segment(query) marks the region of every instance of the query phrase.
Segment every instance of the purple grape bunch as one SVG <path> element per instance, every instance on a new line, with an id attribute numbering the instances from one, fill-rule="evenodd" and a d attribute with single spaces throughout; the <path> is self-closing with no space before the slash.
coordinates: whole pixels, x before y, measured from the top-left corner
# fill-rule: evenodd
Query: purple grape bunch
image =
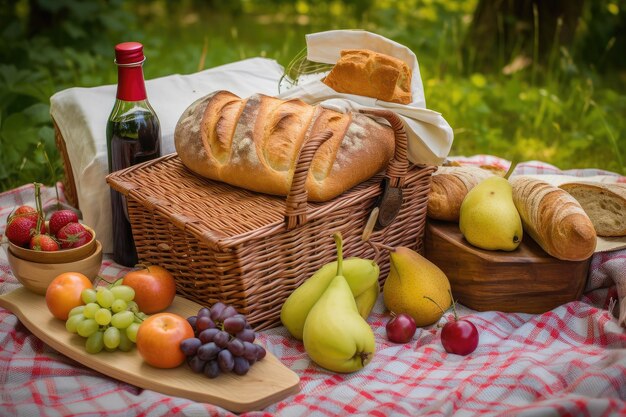
<path id="1" fill-rule="evenodd" d="M 195 337 L 182 340 L 180 347 L 182 352 L 186 355 L 188 365 L 194 373 L 203 373 L 210 378 L 214 378 L 223 373 L 233 372 L 237 375 L 245 375 L 256 361 L 263 359 L 267 351 L 261 346 L 254 343 L 256 335 L 243 314 L 238 313 L 234 307 L 218 302 L 210 308 L 202 307 L 195 316 L 191 316 L 187 319 L 194 330 Z"/>

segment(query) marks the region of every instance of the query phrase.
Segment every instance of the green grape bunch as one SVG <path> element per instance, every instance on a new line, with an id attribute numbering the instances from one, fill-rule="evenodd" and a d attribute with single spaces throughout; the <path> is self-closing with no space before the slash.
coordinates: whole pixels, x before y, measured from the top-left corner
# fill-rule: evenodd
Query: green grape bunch
<path id="1" fill-rule="evenodd" d="M 81 296 L 84 305 L 78 306 L 72 309 L 65 324 L 66 330 L 85 338 L 85 350 L 91 354 L 96 354 L 103 350 L 114 351 L 118 349 L 125 352 L 130 351 L 135 344 L 138 330 L 141 323 L 147 316 L 139 311 L 137 303 L 133 301 L 136 293 L 132 287 L 121 284 L 121 279 L 109 286 L 100 286 L 83 290 Z"/>

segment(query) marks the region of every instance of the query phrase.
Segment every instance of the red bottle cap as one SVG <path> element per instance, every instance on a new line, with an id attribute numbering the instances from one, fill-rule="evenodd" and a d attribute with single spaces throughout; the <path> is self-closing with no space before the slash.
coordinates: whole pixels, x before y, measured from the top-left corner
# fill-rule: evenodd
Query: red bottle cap
<path id="1" fill-rule="evenodd" d="M 138 42 L 124 42 L 116 45 L 115 50 L 116 64 L 121 65 L 135 64 L 143 62 L 145 59 L 143 52 L 143 45 Z"/>

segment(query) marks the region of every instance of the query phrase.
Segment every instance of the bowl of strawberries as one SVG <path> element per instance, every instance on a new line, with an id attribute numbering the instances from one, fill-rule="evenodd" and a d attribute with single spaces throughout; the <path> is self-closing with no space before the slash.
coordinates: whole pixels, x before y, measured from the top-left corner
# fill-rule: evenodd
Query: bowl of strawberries
<path id="1" fill-rule="evenodd" d="M 70 209 L 60 209 L 53 212 L 46 219 L 42 211 L 26 204 L 17 208 L 9 215 L 4 235 L 8 243 L 7 257 L 12 270 L 17 279 L 28 289 L 39 294 L 44 294 L 49 283 L 57 276 L 65 272 L 80 272 L 93 280 L 99 272 L 102 260 L 102 245 L 97 241 L 95 231 L 88 226 L 81 223 L 77 213 Z"/>
<path id="2" fill-rule="evenodd" d="M 27 261 L 50 264 L 70 262 L 82 259 L 92 254 L 96 248 L 96 240 L 95 231 L 88 226 L 79 222 L 78 214 L 70 209 L 55 210 L 46 221 L 35 208 L 25 205 L 19 207 L 10 214 L 6 226 L 5 235 L 9 243 L 9 250 L 16 256 Z"/>

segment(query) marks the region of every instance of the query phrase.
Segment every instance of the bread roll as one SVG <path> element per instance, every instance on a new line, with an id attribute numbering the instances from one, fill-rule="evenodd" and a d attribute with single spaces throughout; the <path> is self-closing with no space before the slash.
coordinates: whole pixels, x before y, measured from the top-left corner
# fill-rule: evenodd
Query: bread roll
<path id="1" fill-rule="evenodd" d="M 411 71 L 407 64 L 401 60 L 391 56 L 364 49 L 341 50 L 341 56 L 323 82 L 338 92 L 343 93 L 360 95 L 374 98 L 389 102 L 408 104 L 412 102 L 411 91 Z"/>
<path id="2" fill-rule="evenodd" d="M 559 186 L 566 191 L 576 199 L 585 211 L 591 220 L 598 236 L 626 236 L 626 184 L 617 184 L 590 182 L 582 182 L 567 183 Z"/>
<path id="3" fill-rule="evenodd" d="M 524 229 L 548 254 L 562 260 L 578 261 L 589 258 L 594 252 L 596 245 L 596 232 L 589 218 L 578 202 L 565 191 L 544 181 L 523 176 L 513 176 L 509 180 L 512 186 L 513 200 L 522 220 Z"/>
<path id="4" fill-rule="evenodd" d="M 176 151 L 186 167 L 201 176 L 257 192 L 279 195 L 288 195 L 301 146 L 310 137 L 327 130 L 332 132 L 331 138 L 321 145 L 313 158 L 305 186 L 310 201 L 327 201 L 385 169 L 393 155 L 395 147 L 394 132 L 390 126 L 379 124 L 364 114 L 352 113 L 344 114 L 317 106 L 309 105 L 300 100 L 283 100 L 259 94 L 243 99 L 227 91 L 219 91 L 202 98 L 191 104 L 182 114 L 175 129 L 174 139 Z"/>
<path id="5" fill-rule="evenodd" d="M 427 208 L 427 215 L 433 219 L 458 222 L 460 214 L 460 206 L 467 193 L 476 185 L 483 180 L 494 175 L 491 171 L 472 166 L 441 166 L 433 173 Z"/>

